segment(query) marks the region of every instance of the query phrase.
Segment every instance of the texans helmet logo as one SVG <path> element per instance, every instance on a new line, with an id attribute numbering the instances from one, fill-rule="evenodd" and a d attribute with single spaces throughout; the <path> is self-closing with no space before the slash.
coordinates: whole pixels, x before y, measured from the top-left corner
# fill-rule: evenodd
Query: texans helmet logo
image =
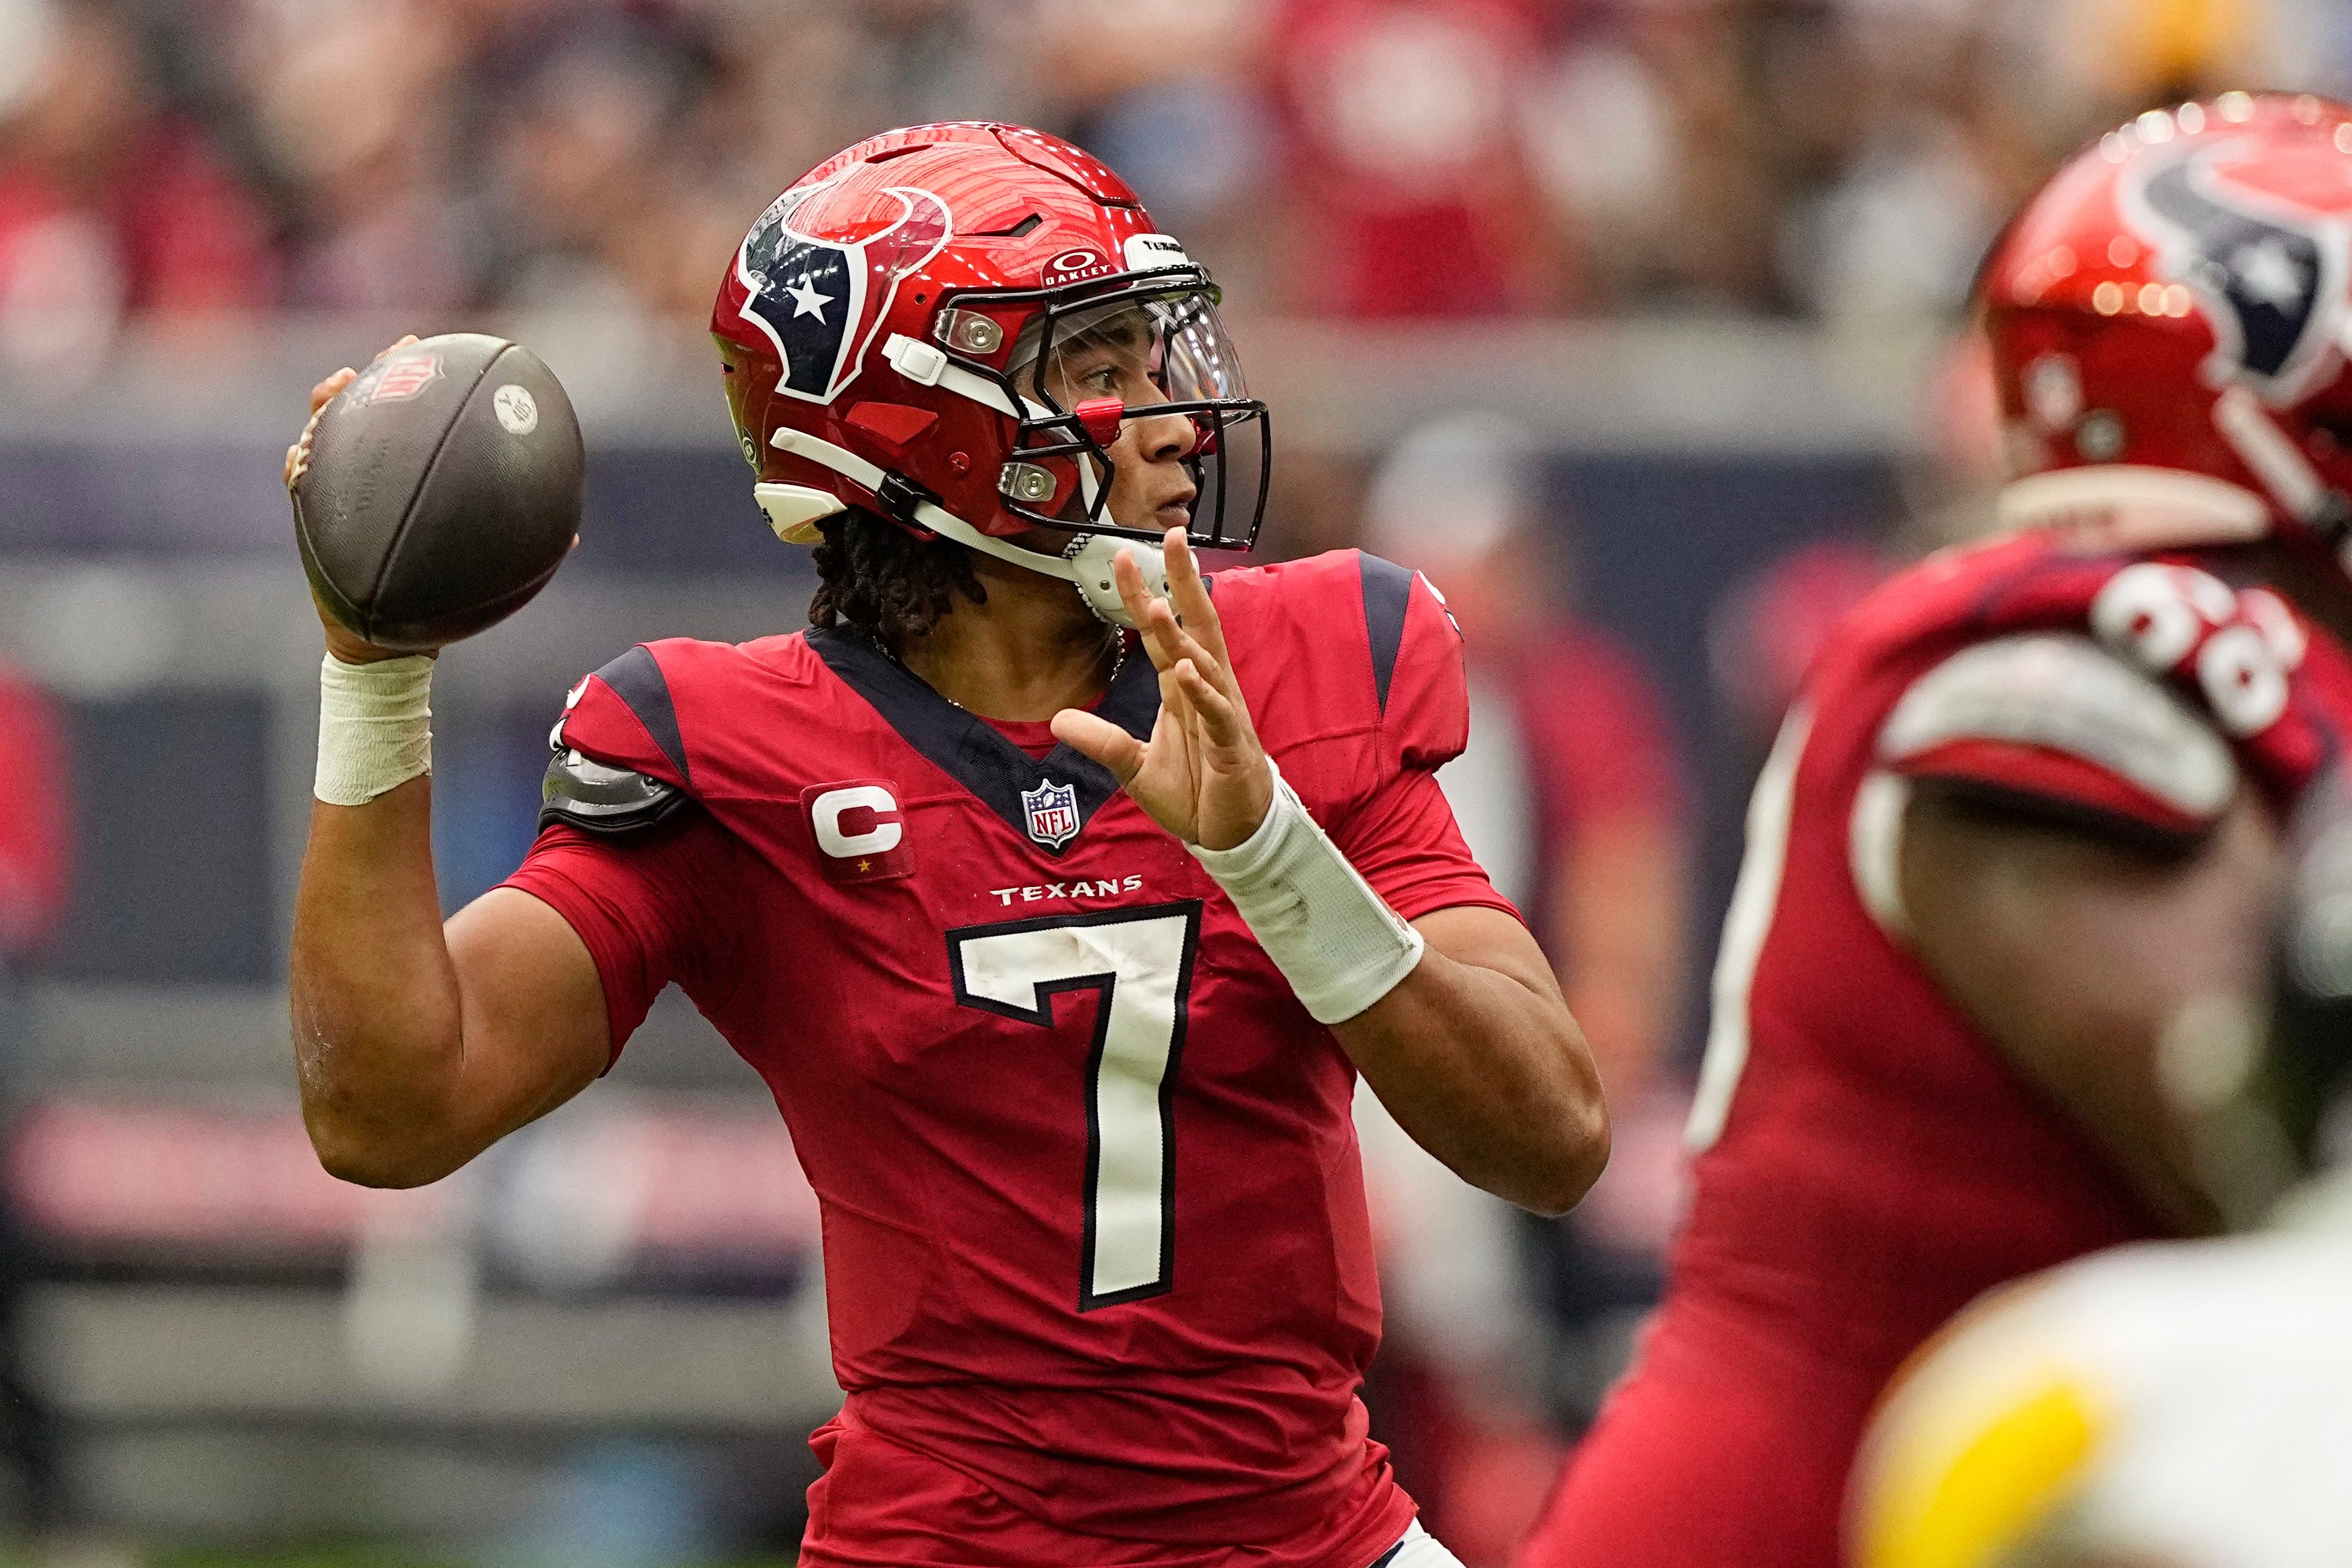
<path id="1" fill-rule="evenodd" d="M 2280 199 L 2233 185 L 2223 178 L 2224 160 L 2241 143 L 2226 141 L 2159 164 L 2126 193 L 2126 210 L 2157 244 L 2165 270 L 2196 293 L 2215 329 L 2220 347 L 2207 371 L 2217 382 L 2243 381 L 2273 403 L 2294 401 L 2335 340 L 2347 287 L 2347 237 L 2344 225 Z"/>
<path id="2" fill-rule="evenodd" d="M 776 390 L 805 401 L 827 404 L 856 377 L 866 351 L 888 311 L 900 280 L 926 266 L 952 237 L 952 215 L 940 196 L 918 188 L 892 187 L 886 192 L 902 204 L 902 214 L 884 229 L 862 241 L 845 243 L 816 238 L 795 230 L 792 221 L 796 211 L 831 187 L 829 181 L 788 190 L 764 212 L 738 253 L 737 276 L 748 293 L 741 310 L 775 345 L 784 373 Z"/>

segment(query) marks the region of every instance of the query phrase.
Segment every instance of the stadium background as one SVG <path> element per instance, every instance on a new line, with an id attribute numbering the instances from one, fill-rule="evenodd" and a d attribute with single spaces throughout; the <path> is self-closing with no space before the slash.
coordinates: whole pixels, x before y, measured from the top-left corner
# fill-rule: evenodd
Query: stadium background
<path id="1" fill-rule="evenodd" d="M 294 1113 L 282 996 L 285 936 L 308 800 L 318 651 L 276 474 L 310 382 L 407 330 L 498 329 L 545 354 L 581 407 L 593 464 L 582 550 L 526 613 L 446 659 L 436 692 L 436 834 L 452 905 L 502 877 L 529 842 L 548 725 L 571 682 L 640 637 L 754 635 L 798 623 L 811 579 L 753 511 L 702 332 L 718 272 L 751 217 L 793 175 L 860 135 L 927 118 L 1007 117 L 1065 132 L 1107 158 L 1219 277 L 1255 388 L 1275 406 L 1280 463 L 1263 549 L 1283 557 L 1360 541 L 1487 584 L 1461 607 L 1517 617 L 1489 706 L 1518 751 L 1481 762 L 1493 852 L 1514 857 L 1571 985 L 1636 1013 L 1612 1075 L 1620 1154 L 1591 1214 L 1561 1227 L 1474 1217 L 1500 1249 L 1465 1262 L 1448 1201 L 1373 1173 L 1402 1318 L 1368 1396 L 1431 1521 L 1474 1568 L 1499 1561 L 1637 1324 L 1675 1199 L 1675 1120 L 1703 1024 L 1704 972 L 1761 741 L 1814 639 L 1888 565 L 1980 528 L 1998 438 L 1958 327 L 1970 269 L 2007 209 L 2080 140 L 2158 100 L 2231 86 L 2352 89 L 2352 14 L 2332 0 L 0 0 L 0 1093 L 10 1124 L 0 1270 L 25 1389 L 11 1397 L 0 1537 L 71 1561 L 788 1562 L 812 1463 L 801 1439 L 831 1408 L 811 1198 L 755 1081 L 673 995 L 606 1084 L 449 1181 L 414 1195 L 341 1188 L 316 1171 Z M 1611 950 L 1553 893 L 1580 876 L 1664 934 L 1637 952 Z"/>

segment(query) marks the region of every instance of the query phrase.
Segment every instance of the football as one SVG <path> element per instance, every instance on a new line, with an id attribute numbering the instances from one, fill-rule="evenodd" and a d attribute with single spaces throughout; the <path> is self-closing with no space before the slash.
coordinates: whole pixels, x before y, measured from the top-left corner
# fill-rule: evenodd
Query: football
<path id="1" fill-rule="evenodd" d="M 341 624 L 373 645 L 406 652 L 428 651 L 481 631 L 521 607 L 552 578 L 577 533 L 583 502 L 584 455 L 576 416 L 563 388 L 542 361 L 527 348 L 498 337 L 462 332 L 425 339 L 375 361 L 321 410 L 292 491 L 298 538 L 306 571 L 320 601 Z"/>

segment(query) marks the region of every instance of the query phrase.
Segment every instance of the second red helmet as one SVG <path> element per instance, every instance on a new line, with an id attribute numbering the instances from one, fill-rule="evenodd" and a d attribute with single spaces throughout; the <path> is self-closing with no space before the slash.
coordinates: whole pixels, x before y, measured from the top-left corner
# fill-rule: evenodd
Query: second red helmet
<path id="1" fill-rule="evenodd" d="M 2352 573 L 2352 109 L 2315 97 L 2239 93 L 2144 114 L 2075 156 L 2029 202 L 1997 245 L 1979 284 L 2013 469 L 2021 475 L 2003 495 L 2006 521 L 2020 525 L 2116 512 L 2188 542 L 2279 536 Z"/>

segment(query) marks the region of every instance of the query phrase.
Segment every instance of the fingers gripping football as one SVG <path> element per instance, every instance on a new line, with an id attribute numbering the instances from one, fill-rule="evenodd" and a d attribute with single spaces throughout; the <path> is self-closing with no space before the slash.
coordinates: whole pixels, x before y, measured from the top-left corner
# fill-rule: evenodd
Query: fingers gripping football
<path id="1" fill-rule="evenodd" d="M 282 480 L 291 492 L 308 468 L 320 421 L 329 403 L 355 380 L 359 371 L 349 366 L 340 369 L 313 386 L 310 392 L 308 419 L 297 441 L 287 450 Z M 345 664 L 360 664 L 399 656 L 396 652 L 372 646 L 339 623 L 313 590 L 313 605 L 321 623 L 329 651 Z M 403 337 L 375 355 L 377 360 L 419 340 L 413 333 Z"/>
<path id="2" fill-rule="evenodd" d="M 1132 798 L 1157 821 L 1186 841 L 1212 849 L 1227 849 L 1246 840 L 1264 819 L 1272 799 L 1273 777 L 1233 670 L 1219 618 L 1183 531 L 1175 528 L 1162 541 L 1170 586 L 1166 598 L 1149 593 L 1134 559 L 1123 554 L 1115 566 L 1116 585 L 1160 678 L 1162 706 L 1149 741 L 1141 741 L 1095 715 L 1066 709 L 1053 720 L 1056 737 L 1109 768 Z"/>
<path id="3" fill-rule="evenodd" d="M 289 448 L 284 467 L 284 482 L 290 490 L 307 468 L 319 422 L 328 403 L 357 377 L 357 370 L 347 366 L 337 371 L 312 387 L 309 399 L 309 418 L 297 442 Z M 420 340 L 413 333 L 403 337 L 373 357 L 376 361 Z"/>
<path id="4" fill-rule="evenodd" d="M 353 369 L 347 367 L 338 371 L 314 386 L 310 394 L 309 417 L 296 443 L 288 447 L 282 478 L 289 489 L 292 489 L 308 467 L 320 418 L 327 405 L 357 374 Z"/>

